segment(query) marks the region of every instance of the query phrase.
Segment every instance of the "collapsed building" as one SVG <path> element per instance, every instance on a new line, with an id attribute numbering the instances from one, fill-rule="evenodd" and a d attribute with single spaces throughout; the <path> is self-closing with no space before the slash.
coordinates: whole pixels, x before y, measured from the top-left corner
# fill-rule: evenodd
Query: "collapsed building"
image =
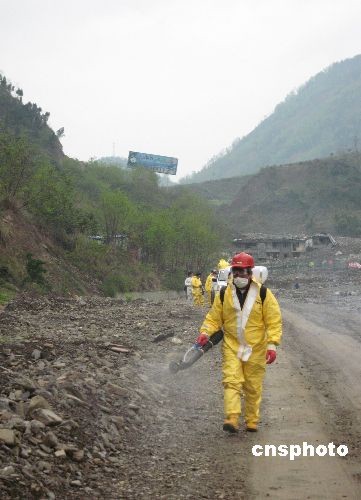
<path id="1" fill-rule="evenodd" d="M 309 236 L 288 236 L 257 234 L 246 234 L 234 239 L 233 243 L 239 251 L 243 251 L 251 254 L 258 259 L 278 259 L 295 257 L 299 257 L 307 252 L 315 249 L 332 247 L 337 244 L 336 240 L 329 234 L 322 233 Z"/>

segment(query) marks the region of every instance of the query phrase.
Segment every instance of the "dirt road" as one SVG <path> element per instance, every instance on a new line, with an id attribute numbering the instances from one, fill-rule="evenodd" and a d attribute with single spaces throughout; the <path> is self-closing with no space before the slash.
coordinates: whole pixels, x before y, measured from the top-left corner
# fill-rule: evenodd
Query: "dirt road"
<path id="1" fill-rule="evenodd" d="M 283 303 L 284 331 L 284 340 L 277 365 L 269 369 L 265 389 L 264 412 L 265 432 L 260 435 L 260 443 L 285 444 L 300 444 L 306 442 L 315 446 L 331 443 L 347 445 L 349 452 L 346 457 L 299 457 L 292 461 L 279 457 L 252 458 L 252 488 L 257 498 L 269 497 L 280 498 L 359 498 L 361 493 L 360 471 L 361 439 L 361 392 L 357 381 L 361 379 L 361 335 L 357 339 L 355 334 L 359 329 L 361 315 L 355 315 L 351 321 L 349 312 L 322 305 Z M 262 484 L 258 481 L 261 472 Z"/>
<path id="2" fill-rule="evenodd" d="M 223 409 L 220 366 L 220 351 L 217 347 L 189 370 L 173 375 L 168 372 L 168 362 L 181 355 L 193 340 L 205 311 L 198 311 L 181 300 L 147 303 L 140 300 L 130 303 L 97 298 L 64 300 L 56 299 L 20 300 L 0 316 L 0 375 L 3 381 L 0 399 L 0 427 L 15 431 L 16 443 L 0 446 L 0 483 L 4 498 L 70 498 L 159 499 L 318 498 L 361 498 L 361 439 L 360 426 L 361 392 L 359 385 L 361 372 L 360 313 L 357 302 L 341 307 L 332 303 L 307 303 L 281 300 L 284 319 L 284 341 L 276 363 L 267 369 L 261 425 L 258 434 L 248 434 L 242 429 L 236 436 L 228 436 L 222 431 Z M 253 445 L 302 445 L 303 441 L 315 447 L 331 443 L 347 445 L 349 452 L 345 457 L 308 457 L 252 456 Z M 36 395 L 43 396 L 62 421 L 50 426 L 37 424 L 31 406 Z M 175 336 L 154 343 L 157 334 L 170 332 Z M 113 351 L 114 346 L 121 346 L 123 352 Z"/>
<path id="3" fill-rule="evenodd" d="M 284 341 L 276 364 L 268 368 L 266 381 L 262 423 L 258 434 L 247 434 L 244 430 L 236 436 L 225 436 L 221 429 L 222 421 L 222 395 L 220 383 L 220 364 L 219 351 L 211 353 L 190 370 L 173 377 L 166 376 L 169 393 L 166 402 L 170 417 L 155 429 L 158 454 L 166 458 L 169 452 L 172 457 L 168 471 L 164 470 L 165 480 L 154 471 L 152 462 L 142 462 L 140 469 L 153 478 L 149 492 L 160 498 L 313 498 L 317 499 L 360 498 L 361 488 L 359 465 L 361 454 L 360 426 L 361 392 L 357 382 L 361 379 L 361 340 L 355 338 L 361 318 L 356 315 L 351 321 L 349 313 L 325 307 L 322 312 L 316 307 L 317 314 L 314 319 L 309 306 L 284 303 L 283 308 L 285 326 Z M 344 443 L 350 451 L 346 457 L 310 457 L 297 457 L 292 461 L 287 457 L 254 457 L 251 450 L 254 445 L 298 445 L 302 447 L 303 441 L 315 447 L 335 443 L 335 448 Z M 317 326 L 322 315 L 327 315 L 328 321 L 337 320 L 337 328 Z M 340 328 L 344 320 L 349 330 Z"/>

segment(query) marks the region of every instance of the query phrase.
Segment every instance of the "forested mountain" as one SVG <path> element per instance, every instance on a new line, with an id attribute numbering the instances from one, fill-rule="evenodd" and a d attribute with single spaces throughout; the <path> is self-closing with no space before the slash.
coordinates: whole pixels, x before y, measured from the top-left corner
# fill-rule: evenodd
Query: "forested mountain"
<path id="1" fill-rule="evenodd" d="M 162 187 L 156 174 L 142 169 L 128 169 L 99 161 L 81 162 L 64 156 L 59 139 L 64 130 L 54 133 L 47 124 L 49 113 L 44 114 L 36 104 L 22 104 L 22 90 L 13 87 L 5 78 L 1 76 L 0 91 L 0 304 L 16 291 L 30 287 L 42 292 L 74 293 L 101 292 L 113 296 L 119 291 L 126 292 L 142 289 L 155 289 L 161 287 L 182 288 L 187 269 L 207 270 L 218 261 L 221 244 L 216 219 L 209 204 L 186 189 L 176 193 Z"/>
<path id="2" fill-rule="evenodd" d="M 53 160 L 57 161 L 63 157 L 62 147 L 59 139 L 64 133 L 64 128 L 59 129 L 56 133 L 47 125 L 50 114 L 49 112 L 43 112 L 42 108 L 31 102 L 23 104 L 23 90 L 14 86 L 11 82 L 7 81 L 6 77 L 0 74 L 0 131 L 6 131 L 14 136 L 26 138 L 31 144 L 35 145 L 45 153 Z"/>
<path id="3" fill-rule="evenodd" d="M 349 153 L 341 156 L 283 166 L 265 168 L 253 176 L 243 177 L 245 181 L 230 203 L 225 203 L 218 208 L 219 220 L 230 229 L 234 238 L 241 233 L 254 232 L 281 234 L 305 234 L 321 232 L 330 232 L 336 235 L 361 237 L 361 153 Z M 217 185 L 225 180 L 214 181 L 213 192 L 219 192 Z M 198 184 L 194 184 L 195 191 Z"/>
<path id="4" fill-rule="evenodd" d="M 289 94 L 285 100 L 277 106 L 272 114 L 258 125 L 251 133 L 235 142 L 226 152 L 213 159 L 199 172 L 183 180 L 183 182 L 196 182 L 255 173 L 262 167 L 296 162 L 324 157 L 332 153 L 337 153 L 361 149 L 361 54 L 353 58 L 336 63 L 317 74 L 296 91 Z"/>

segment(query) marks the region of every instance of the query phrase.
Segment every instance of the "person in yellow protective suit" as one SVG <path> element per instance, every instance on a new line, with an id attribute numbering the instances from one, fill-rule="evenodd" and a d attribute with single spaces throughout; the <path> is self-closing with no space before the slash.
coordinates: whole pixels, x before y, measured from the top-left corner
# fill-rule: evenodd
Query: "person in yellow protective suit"
<path id="1" fill-rule="evenodd" d="M 223 327 L 224 335 L 222 350 L 222 363 L 224 394 L 224 406 L 225 418 L 223 430 L 234 433 L 238 431 L 241 412 L 241 394 L 243 390 L 245 404 L 244 414 L 247 430 L 256 432 L 260 416 L 260 406 L 262 394 L 262 388 L 266 364 L 272 363 L 276 358 L 276 346 L 280 341 L 282 333 L 282 321 L 280 309 L 276 299 L 270 290 L 262 287 L 261 283 L 252 278 L 252 269 L 254 265 L 254 258 L 243 252 L 234 256 L 231 263 L 232 278 L 225 290 L 222 304 L 222 293 L 217 293 L 212 308 L 208 313 L 200 329 L 200 334 L 195 342 L 203 346 L 214 333 Z"/>
<path id="2" fill-rule="evenodd" d="M 201 273 L 199 272 L 192 277 L 192 290 L 194 305 L 197 306 L 204 306 L 203 288 L 201 280 Z"/>
<path id="3" fill-rule="evenodd" d="M 227 267 L 229 267 L 229 263 L 224 259 L 220 259 L 220 261 L 219 261 L 217 266 L 218 270 L 225 269 Z"/>
<path id="4" fill-rule="evenodd" d="M 217 270 L 212 270 L 212 271 L 208 276 L 205 283 L 205 291 L 207 295 L 207 301 L 210 308 L 212 304 L 211 301 L 211 295 L 213 284 L 213 280 L 216 279 L 217 274 Z"/>

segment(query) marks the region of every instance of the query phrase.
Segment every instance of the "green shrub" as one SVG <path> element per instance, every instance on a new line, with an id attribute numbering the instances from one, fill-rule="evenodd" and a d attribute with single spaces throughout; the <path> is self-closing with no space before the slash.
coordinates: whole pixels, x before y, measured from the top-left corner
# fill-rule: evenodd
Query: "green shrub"
<path id="1" fill-rule="evenodd" d="M 10 300 L 12 300 L 15 295 L 15 291 L 13 290 L 5 289 L 1 289 L 0 292 L 0 304 L 3 305 L 7 304 Z"/>
<path id="2" fill-rule="evenodd" d="M 106 246 L 90 239 L 85 235 L 79 235 L 75 241 L 74 249 L 68 254 L 70 259 L 78 268 L 91 274 L 93 274 L 100 279 L 107 273 L 107 267 L 105 262 L 108 250 Z"/>
<path id="3" fill-rule="evenodd" d="M 10 273 L 7 265 L 0 265 L 0 280 L 5 281 L 10 281 L 11 279 L 11 273 Z"/>
<path id="4" fill-rule="evenodd" d="M 128 303 L 132 301 L 133 297 L 132 293 L 128 292 L 127 291 L 124 295 L 124 297 L 126 301 L 127 303 L 128 301 Z"/>
<path id="5" fill-rule="evenodd" d="M 33 259 L 32 254 L 27 252 L 26 257 L 26 268 L 28 275 L 28 281 L 37 283 L 41 285 L 45 285 L 44 275 L 47 271 L 43 267 L 45 263 L 38 259 Z"/>
<path id="6" fill-rule="evenodd" d="M 182 269 L 179 269 L 172 272 L 169 272 L 165 274 L 163 278 L 162 283 L 165 288 L 169 290 L 175 290 L 179 291 L 183 290 L 184 287 L 185 273 Z"/>
<path id="7" fill-rule="evenodd" d="M 106 277 L 103 283 L 103 290 L 105 295 L 111 297 L 115 297 L 119 293 L 129 292 L 131 288 L 132 283 L 131 282 L 131 277 L 122 275 L 113 275 Z"/>

